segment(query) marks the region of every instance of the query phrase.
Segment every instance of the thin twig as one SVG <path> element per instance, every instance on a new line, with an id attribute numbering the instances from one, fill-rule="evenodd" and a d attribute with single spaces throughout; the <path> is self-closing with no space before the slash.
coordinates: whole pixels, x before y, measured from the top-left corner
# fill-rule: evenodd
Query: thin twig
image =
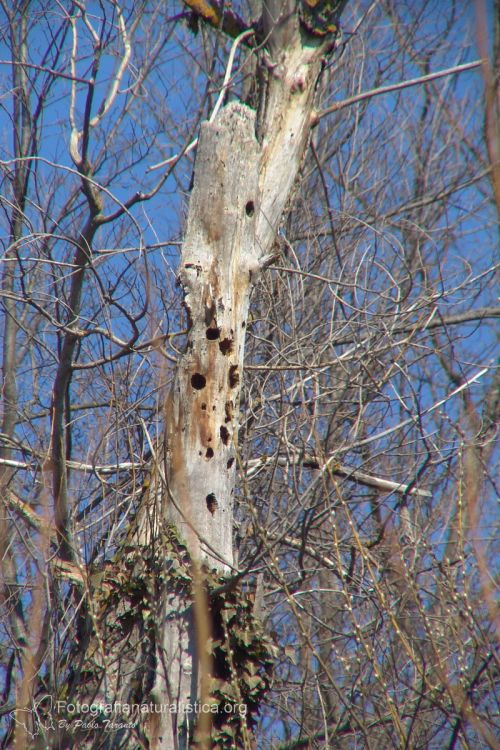
<path id="1" fill-rule="evenodd" d="M 222 105 L 226 93 L 226 89 L 231 85 L 231 73 L 235 55 L 240 42 L 254 33 L 253 29 L 248 29 L 235 38 L 232 45 L 228 59 L 226 70 L 222 86 L 215 106 L 208 120 L 211 124 L 217 115 Z M 161 168 L 179 159 L 183 155 L 190 153 L 198 144 L 198 138 L 196 138 L 182 151 L 166 160 L 163 161 L 148 168 L 148 172 Z"/>

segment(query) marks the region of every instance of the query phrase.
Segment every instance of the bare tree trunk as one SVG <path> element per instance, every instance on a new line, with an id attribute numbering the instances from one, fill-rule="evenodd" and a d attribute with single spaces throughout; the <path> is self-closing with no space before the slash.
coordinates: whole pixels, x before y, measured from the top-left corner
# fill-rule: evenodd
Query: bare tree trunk
<path id="1" fill-rule="evenodd" d="M 247 314 L 252 280 L 258 272 L 259 260 L 255 239 L 255 227 L 259 202 L 257 178 L 258 162 L 258 146 L 254 133 L 255 114 L 242 104 L 232 104 L 225 108 L 214 123 L 205 123 L 202 128 L 196 161 L 196 173 L 179 277 L 185 293 L 184 302 L 190 326 L 186 350 L 178 365 L 174 384 L 166 408 L 166 434 L 168 477 L 166 515 L 189 545 L 190 552 L 213 567 L 229 573 L 233 563 L 232 538 L 232 497 L 235 479 L 238 411 Z"/>
<path id="2" fill-rule="evenodd" d="M 189 331 L 186 353 L 179 362 L 172 392 L 167 402 L 165 516 L 175 526 L 195 559 L 223 573 L 231 573 L 233 564 L 233 498 L 237 452 L 238 417 L 247 315 L 250 295 L 259 273 L 273 255 L 273 248 L 282 216 L 293 196 L 293 189 L 307 147 L 311 126 L 314 122 L 313 99 L 324 46 L 315 42 L 310 46 L 303 44 L 293 4 L 269 3 L 263 17 L 264 36 L 268 40 L 261 79 L 259 116 L 241 104 L 229 104 L 214 122 L 202 125 L 179 280 L 184 289 Z M 167 666 L 156 685 L 156 696 L 167 696 L 184 706 L 209 697 L 201 687 L 196 662 L 204 645 L 199 619 L 174 596 L 169 598 L 159 663 Z M 176 714 L 162 714 L 157 746 L 170 750 L 188 745 L 188 733 Z M 199 637 L 193 638 L 193 621 Z"/>
<path id="3" fill-rule="evenodd" d="M 278 254 L 277 229 L 290 203 L 314 122 L 313 99 L 323 53 L 333 42 L 307 37 L 300 29 L 295 3 L 271 2 L 263 16 L 257 113 L 242 103 L 228 104 L 215 119 L 202 125 L 197 151 L 194 181 L 178 279 L 183 289 L 188 331 L 184 355 L 180 358 L 166 405 L 164 455 L 155 456 L 155 468 L 133 532 L 102 578 L 99 589 L 89 586 L 96 605 L 81 627 L 87 650 L 84 669 L 86 685 L 77 674 L 73 693 L 88 700 L 132 702 L 150 700 L 159 710 L 139 732 L 148 746 L 170 750 L 186 749 L 194 741 L 205 745 L 212 730 L 209 717 L 187 715 L 184 709 L 195 704 L 256 701 L 264 686 L 265 650 L 247 598 L 238 593 L 232 627 L 226 605 L 234 595 L 233 498 L 238 460 L 237 437 L 246 327 L 250 295 L 261 270 Z M 249 717 L 223 726 L 238 746 L 250 747 Z M 236 638 L 244 622 L 243 655 L 253 664 L 248 672 L 232 662 L 231 638 Z M 139 603 L 154 615 L 137 616 L 131 629 L 125 626 L 126 611 Z M 224 657 L 207 652 L 209 636 L 221 640 Z M 120 590 L 114 586 L 116 579 L 127 584 Z M 241 673 L 247 674 L 246 683 L 238 683 Z M 175 711 L 160 711 L 167 703 Z"/>
<path id="4" fill-rule="evenodd" d="M 258 271 L 258 257 L 255 241 L 256 208 L 259 202 L 257 181 L 258 147 L 254 132 L 255 113 L 243 105 L 233 104 L 224 109 L 216 121 L 202 126 L 196 162 L 196 177 L 191 199 L 186 237 L 183 248 L 179 278 L 185 293 L 185 304 L 190 326 L 185 354 L 180 360 L 166 410 L 166 485 L 163 489 L 166 519 L 175 526 L 194 559 L 227 574 L 233 571 L 233 492 L 235 481 L 238 415 L 245 332 L 252 278 Z M 157 690 L 159 695 L 167 695 L 181 706 L 193 705 L 199 696 L 192 611 L 175 596 L 169 597 L 161 663 L 167 666 Z M 188 734 L 177 725 L 178 714 L 166 714 L 160 733 L 160 747 L 177 747 L 176 734 L 188 741 Z"/>

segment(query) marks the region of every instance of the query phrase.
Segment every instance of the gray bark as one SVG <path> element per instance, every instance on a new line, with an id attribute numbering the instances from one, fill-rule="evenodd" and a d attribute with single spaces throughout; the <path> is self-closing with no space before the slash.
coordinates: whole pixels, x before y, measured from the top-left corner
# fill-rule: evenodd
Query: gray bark
<path id="1" fill-rule="evenodd" d="M 214 123 L 206 123 L 202 126 L 196 161 L 196 173 L 181 261 L 179 279 L 185 294 L 184 302 L 190 325 L 186 350 L 178 365 L 174 382 L 166 407 L 166 486 L 162 489 L 165 519 L 175 526 L 194 559 L 224 573 L 233 572 L 233 490 L 235 482 L 238 415 L 247 316 L 252 278 L 258 270 L 258 258 L 255 240 L 255 225 L 259 201 L 257 180 L 258 146 L 254 133 L 255 115 L 249 108 L 235 103 L 225 108 Z M 168 594 L 156 690 L 159 702 L 176 703 L 180 706 L 193 705 L 200 696 L 201 675 L 198 669 L 196 628 L 200 623 L 181 596 Z M 180 712 L 163 715 L 157 740 L 160 748 L 183 748 L 189 744 L 189 727 Z"/>
<path id="2" fill-rule="evenodd" d="M 257 177 L 258 163 L 258 146 L 254 133 L 254 112 L 243 105 L 234 103 L 225 108 L 214 123 L 206 123 L 202 126 L 196 161 L 196 173 L 179 276 L 185 295 L 184 302 L 190 325 L 186 350 L 178 365 L 174 384 L 166 408 L 167 483 L 166 516 L 178 529 L 194 556 L 214 567 L 230 573 L 233 563 L 232 540 L 232 496 L 235 481 L 237 426 L 246 323 L 252 279 L 258 271 L 259 261 L 255 238 L 255 228 L 259 202 Z"/>
<path id="3" fill-rule="evenodd" d="M 261 87 L 258 114 L 240 102 L 227 105 L 213 121 L 202 124 L 198 146 L 193 187 L 179 273 L 188 321 L 187 339 L 166 404 L 164 453 L 155 457 L 155 468 L 134 528 L 105 578 L 112 589 L 97 617 L 103 630 L 98 649 L 93 635 L 85 648 L 91 663 L 93 693 L 104 702 L 150 700 L 158 704 L 187 705 L 210 700 L 210 660 L 205 647 L 212 630 L 204 581 L 206 575 L 230 576 L 236 572 L 233 554 L 233 494 L 236 480 L 238 420 L 247 317 L 251 292 L 259 274 L 277 252 L 277 230 L 292 198 L 314 120 L 313 101 L 324 45 L 314 41 L 304 44 L 295 12 L 280 14 L 278 4 L 269 3 L 270 16 L 263 19 L 268 42 L 259 63 Z M 166 711 L 141 726 L 150 747 L 165 750 L 187 750 L 197 716 Z M 147 616 L 137 611 L 132 631 L 125 629 L 123 616 L 138 601 L 153 613 L 154 633 Z M 184 567 L 186 555 L 190 561 L 181 583 L 172 572 L 181 557 Z M 124 575 L 129 583 L 117 591 L 113 580 Z M 241 728 L 245 748 L 249 741 L 246 725 Z M 108 746 L 126 746 L 118 736 Z M 210 721 L 200 728 L 209 734 Z"/>
<path id="4" fill-rule="evenodd" d="M 300 37 L 296 14 L 270 20 L 266 84 L 260 95 L 264 101 L 257 124 L 253 112 L 241 104 L 229 104 L 213 122 L 202 125 L 197 155 L 194 184 L 179 277 L 184 291 L 189 330 L 186 352 L 180 360 L 166 409 L 166 448 L 162 516 L 176 527 L 194 559 L 226 574 L 233 570 L 233 495 L 237 457 L 238 416 L 247 315 L 251 291 L 259 273 L 272 256 L 280 221 L 293 197 L 293 190 L 307 147 L 311 126 L 314 122 L 313 103 L 315 86 L 320 69 L 321 45 L 305 46 Z M 186 608 L 178 597 L 172 595 L 168 602 L 163 633 L 155 691 L 158 696 L 169 696 L 184 705 L 204 697 L 200 687 L 203 664 L 198 673 L 201 616 L 193 618 L 192 608 Z M 189 744 L 188 730 L 178 714 L 163 714 L 154 741 L 161 750 L 177 750 Z"/>

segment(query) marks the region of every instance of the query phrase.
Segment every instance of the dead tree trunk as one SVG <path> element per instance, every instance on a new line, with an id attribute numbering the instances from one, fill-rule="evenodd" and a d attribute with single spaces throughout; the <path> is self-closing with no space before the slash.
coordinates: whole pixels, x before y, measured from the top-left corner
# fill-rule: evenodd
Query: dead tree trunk
<path id="1" fill-rule="evenodd" d="M 156 470 L 134 532 L 130 532 L 124 552 L 106 575 L 112 594 L 100 593 L 87 629 L 99 631 L 87 645 L 86 686 L 76 686 L 75 694 L 91 691 L 101 699 L 133 702 L 149 700 L 159 709 L 137 732 L 145 746 L 167 750 L 184 750 L 188 747 L 250 747 L 251 710 L 255 710 L 267 684 L 268 646 L 256 623 L 248 600 L 229 583 L 234 572 L 233 543 L 233 494 L 236 478 L 239 404 L 249 299 L 259 274 L 279 252 L 276 232 L 290 202 L 315 120 L 313 101 L 323 55 L 331 48 L 336 28 L 329 22 L 327 34 L 311 34 L 301 25 L 295 1 L 268 0 L 260 23 L 257 58 L 258 100 L 256 110 L 236 102 L 225 107 L 214 121 L 202 125 L 197 153 L 194 182 L 179 272 L 189 329 L 185 352 L 180 359 L 167 403 L 164 455 L 156 457 Z M 248 715 L 204 717 L 182 712 L 197 701 L 250 706 Z M 144 609 L 128 627 L 126 613 L 139 602 Z M 235 650 L 245 655 L 246 665 L 233 663 Z M 128 746 L 118 735 L 108 747 Z M 165 704 L 177 706 L 177 711 L 160 711 Z M 216 645 L 207 651 L 208 636 Z"/>
<path id="2" fill-rule="evenodd" d="M 225 108 L 214 123 L 202 125 L 196 161 L 196 170 L 179 276 L 184 292 L 184 303 L 189 323 L 189 333 L 185 352 L 178 365 L 174 382 L 166 407 L 166 482 L 162 489 L 166 520 L 177 529 L 194 562 L 228 575 L 233 572 L 233 493 L 236 465 L 237 421 L 246 323 L 252 279 L 259 267 L 255 233 L 258 199 L 258 147 L 254 132 L 255 113 L 244 105 L 234 104 Z M 200 617 L 195 617 L 178 594 L 168 595 L 161 659 L 166 671 L 158 674 L 157 695 L 169 695 L 169 701 L 179 705 L 179 712 L 164 715 L 159 738 L 159 747 L 176 747 L 176 741 L 188 743 L 190 731 L 181 718 L 182 707 L 195 704 L 200 689 L 193 624 L 200 630 L 203 602 L 199 601 Z"/>
<path id="3" fill-rule="evenodd" d="M 259 115 L 241 104 L 229 104 L 214 122 L 203 124 L 197 153 L 194 183 L 179 278 L 185 293 L 185 302 L 190 328 L 186 351 L 177 368 L 174 385 L 167 406 L 165 514 L 187 544 L 189 554 L 208 567 L 226 574 L 232 571 L 233 504 L 240 390 L 249 297 L 259 273 L 273 256 L 280 221 L 291 199 L 314 120 L 313 98 L 325 44 L 304 37 L 292 2 L 287 9 L 272 2 L 262 20 L 267 46 L 260 58 L 261 80 Z M 183 706 L 204 698 L 197 667 L 200 659 L 193 631 L 193 614 L 174 596 L 168 600 L 160 662 L 168 666 L 157 686 L 157 695 L 167 695 Z M 156 742 L 166 750 L 187 746 L 189 732 L 178 714 L 163 714 Z"/>
<path id="4" fill-rule="evenodd" d="M 263 18 L 265 52 L 260 56 L 264 83 L 259 95 L 262 102 L 257 119 L 254 111 L 238 102 L 227 106 L 213 122 L 202 125 L 179 278 L 185 294 L 184 302 L 190 326 L 186 352 L 180 360 L 166 412 L 166 435 L 167 517 L 189 543 L 190 552 L 217 569 L 230 572 L 232 564 L 232 496 L 235 480 L 235 446 L 237 442 L 238 410 L 249 297 L 256 279 L 273 254 L 279 224 L 292 195 L 314 121 L 313 98 L 325 46 L 301 34 L 295 3 L 266 3 L 267 11 Z"/>
<path id="5" fill-rule="evenodd" d="M 259 255 L 255 240 L 255 230 L 258 207 L 258 146 L 254 132 L 254 111 L 237 103 L 224 108 L 215 122 L 203 124 L 199 142 L 186 236 L 183 248 L 179 278 L 185 294 L 184 303 L 189 322 L 189 332 L 186 350 L 178 365 L 174 384 L 166 407 L 167 486 L 166 515 L 187 542 L 191 554 L 212 566 L 230 574 L 233 562 L 232 539 L 232 496 L 235 480 L 235 447 L 237 439 L 237 422 L 247 314 L 252 281 L 259 269 Z"/>

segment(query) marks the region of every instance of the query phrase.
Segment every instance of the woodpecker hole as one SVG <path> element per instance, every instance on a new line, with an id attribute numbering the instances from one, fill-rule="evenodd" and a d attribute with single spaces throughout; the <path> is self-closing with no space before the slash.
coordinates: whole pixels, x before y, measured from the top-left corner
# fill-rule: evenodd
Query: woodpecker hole
<path id="1" fill-rule="evenodd" d="M 214 455 L 214 452 L 212 448 L 210 446 L 207 450 L 205 455 L 207 459 L 211 459 Z"/>
<path id="2" fill-rule="evenodd" d="M 220 328 L 216 327 L 208 327 L 206 331 L 206 338 L 209 340 L 217 340 L 220 336 Z"/>
<path id="3" fill-rule="evenodd" d="M 231 365 L 229 371 L 229 386 L 232 388 L 236 387 L 239 383 L 239 379 L 238 366 L 236 365 Z"/>
<path id="4" fill-rule="evenodd" d="M 194 389 L 198 390 L 202 390 L 206 385 L 206 377 L 199 373 L 194 373 L 191 377 L 191 384 Z"/>
<path id="5" fill-rule="evenodd" d="M 246 204 L 245 208 L 245 212 L 248 217 L 253 217 L 255 210 L 254 202 L 250 200 Z"/>
<path id="6" fill-rule="evenodd" d="M 234 457 L 230 457 L 227 462 L 227 469 L 229 470 L 232 466 L 234 463 L 235 459 Z"/>
<path id="7" fill-rule="evenodd" d="M 207 404 L 204 402 L 202 402 L 201 406 L 201 410 L 206 410 L 207 408 Z"/>
<path id="8" fill-rule="evenodd" d="M 232 339 L 228 338 L 224 338 L 223 340 L 219 342 L 219 347 L 221 352 L 224 356 L 232 352 L 233 348 L 233 343 Z"/>
<path id="9" fill-rule="evenodd" d="M 220 435 L 222 442 L 226 445 L 228 444 L 230 435 L 228 430 L 223 424 L 220 428 Z"/>
<path id="10" fill-rule="evenodd" d="M 214 493 L 211 493 L 206 496 L 206 502 L 207 508 L 212 515 L 214 515 L 216 510 L 218 506 L 218 502 Z"/>

